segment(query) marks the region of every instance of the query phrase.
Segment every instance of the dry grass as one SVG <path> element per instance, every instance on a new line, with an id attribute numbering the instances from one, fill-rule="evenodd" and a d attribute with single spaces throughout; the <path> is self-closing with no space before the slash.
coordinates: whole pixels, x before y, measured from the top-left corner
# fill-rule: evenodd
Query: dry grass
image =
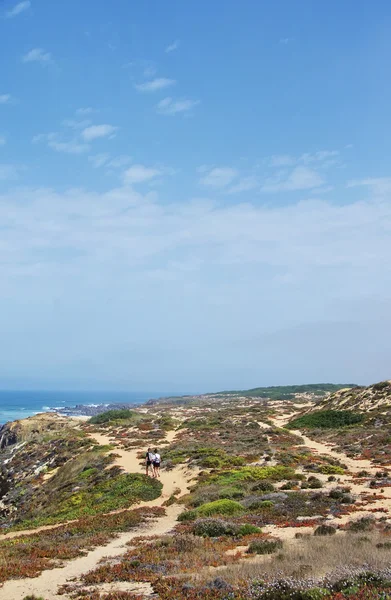
<path id="1" fill-rule="evenodd" d="M 228 569 L 221 569 L 218 575 L 234 586 L 244 581 L 260 579 L 289 578 L 300 579 L 304 577 L 318 578 L 339 570 L 341 566 L 350 567 L 368 567 L 368 570 L 380 570 L 389 567 L 391 560 L 391 548 L 377 548 L 376 544 L 384 542 L 391 538 L 376 532 L 366 534 L 338 534 L 334 536 L 315 537 L 309 534 L 285 544 L 283 550 L 276 555 L 258 557 L 255 562 L 244 561 L 239 564 L 230 565 Z M 210 579 L 210 573 L 205 572 L 197 576 L 197 582 L 201 583 Z"/>

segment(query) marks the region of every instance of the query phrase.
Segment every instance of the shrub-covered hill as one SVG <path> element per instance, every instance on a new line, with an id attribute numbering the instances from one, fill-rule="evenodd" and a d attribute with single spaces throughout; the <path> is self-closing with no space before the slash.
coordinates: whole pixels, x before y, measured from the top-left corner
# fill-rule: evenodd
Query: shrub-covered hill
<path id="1" fill-rule="evenodd" d="M 45 414 L 8 424 L 2 431 L 6 442 L 0 452 L 0 527 L 24 529 L 86 517 L 132 506 L 141 500 L 153 500 L 161 495 L 161 486 L 159 482 L 139 473 L 125 474 L 119 466 L 112 466 L 115 456 L 109 453 L 111 446 L 100 446 L 71 420 L 56 415 Z"/>
<path id="2" fill-rule="evenodd" d="M 389 410 L 391 407 L 391 381 L 386 381 L 376 383 L 367 387 L 358 387 L 341 389 L 329 395 L 321 402 L 317 406 L 318 410 L 334 409 L 339 410 L 368 411 L 376 409 Z"/>
<path id="3" fill-rule="evenodd" d="M 372 459 L 379 465 L 389 465 L 391 458 L 391 381 L 384 381 L 365 387 L 359 387 L 343 389 L 328 395 L 325 399 L 304 410 L 287 424 L 288 429 L 303 429 L 309 431 L 311 435 L 336 444 L 338 450 L 344 452 L 350 457 Z"/>
<path id="4" fill-rule="evenodd" d="M 342 384 L 320 383 L 318 384 L 311 384 L 280 386 L 260 387 L 243 390 L 230 390 L 219 392 L 188 396 L 168 397 L 150 400 L 145 404 L 152 406 L 161 404 L 178 405 L 190 405 L 196 403 L 214 402 L 223 400 L 232 401 L 236 401 L 241 398 L 271 400 L 318 400 L 323 398 L 327 395 L 342 389 L 358 387 L 354 384 Z"/>

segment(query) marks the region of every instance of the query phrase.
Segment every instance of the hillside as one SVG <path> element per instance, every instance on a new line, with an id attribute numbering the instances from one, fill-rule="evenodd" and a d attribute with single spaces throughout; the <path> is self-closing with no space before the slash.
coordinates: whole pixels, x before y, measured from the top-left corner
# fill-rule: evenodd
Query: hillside
<path id="1" fill-rule="evenodd" d="M 332 409 L 347 410 L 372 411 L 376 409 L 389 409 L 391 406 L 391 381 L 384 381 L 365 387 L 358 387 L 338 390 L 330 395 L 316 406 L 318 410 Z"/>
<path id="2" fill-rule="evenodd" d="M 152 399 L 147 402 L 147 406 L 152 406 L 160 404 L 183 405 L 189 405 L 195 402 L 201 403 L 225 400 L 229 401 L 247 398 L 270 400 L 278 400 L 317 401 L 323 398 L 328 394 L 342 389 L 358 387 L 354 384 L 340 384 L 321 383 L 317 384 L 311 384 L 280 386 L 259 387 L 243 390 L 231 390 L 195 395 L 164 397 L 156 399 Z"/>
<path id="3" fill-rule="evenodd" d="M 358 387 L 354 384 L 342 384 L 320 383 L 318 384 L 310 384 L 296 385 L 278 386 L 260 387 L 244 390 L 224 391 L 209 395 L 217 397 L 229 395 L 234 396 L 256 397 L 274 399 L 292 399 L 297 395 L 309 394 L 315 396 L 323 396 L 328 393 L 335 392 L 344 388 L 351 388 Z"/>

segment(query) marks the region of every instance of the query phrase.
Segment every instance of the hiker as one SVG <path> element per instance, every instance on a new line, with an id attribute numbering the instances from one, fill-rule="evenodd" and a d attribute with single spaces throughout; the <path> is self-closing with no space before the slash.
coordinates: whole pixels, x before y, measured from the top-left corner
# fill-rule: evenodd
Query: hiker
<path id="1" fill-rule="evenodd" d="M 148 448 L 145 458 L 146 460 L 146 473 L 147 477 L 149 474 L 149 470 L 151 467 L 152 471 L 152 476 L 154 476 L 154 461 L 155 457 L 153 453 L 152 452 L 151 448 Z"/>
<path id="2" fill-rule="evenodd" d="M 160 477 L 160 469 L 161 457 L 159 453 L 157 448 L 155 448 L 154 453 L 154 458 L 155 456 L 153 463 L 154 476 L 156 477 Z"/>

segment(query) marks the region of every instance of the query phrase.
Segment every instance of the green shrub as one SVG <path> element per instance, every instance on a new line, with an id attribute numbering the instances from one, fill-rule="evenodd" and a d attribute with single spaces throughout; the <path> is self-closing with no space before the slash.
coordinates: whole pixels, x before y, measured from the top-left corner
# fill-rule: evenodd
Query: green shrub
<path id="1" fill-rule="evenodd" d="M 249 505 L 249 509 L 251 510 L 255 510 L 271 508 L 275 505 L 274 504 L 271 500 L 256 500 Z"/>
<path id="2" fill-rule="evenodd" d="M 262 480 L 257 483 L 251 487 L 252 491 L 254 491 L 273 492 L 275 489 L 275 487 L 270 481 L 266 480 Z"/>
<path id="3" fill-rule="evenodd" d="M 314 534 L 316 536 L 332 535 L 336 533 L 336 528 L 333 527 L 329 525 L 323 524 L 321 525 L 315 529 Z"/>
<path id="4" fill-rule="evenodd" d="M 260 528 L 254 525 L 249 523 L 244 523 L 246 524 L 241 525 L 238 530 L 238 535 L 243 536 L 259 533 L 263 532 Z"/>
<path id="5" fill-rule="evenodd" d="M 355 521 L 348 523 L 348 530 L 352 532 L 357 532 L 370 531 L 374 530 L 375 522 L 374 518 L 370 517 L 363 517 Z"/>
<path id="6" fill-rule="evenodd" d="M 254 540 L 250 543 L 246 553 L 267 554 L 271 554 L 275 552 L 282 547 L 283 544 L 281 540 L 264 540 Z"/>
<path id="7" fill-rule="evenodd" d="M 226 471 L 220 474 L 211 477 L 210 481 L 223 485 L 228 485 L 246 481 L 253 482 L 266 479 L 274 481 L 279 481 L 291 478 L 295 476 L 295 472 L 292 468 L 279 465 L 277 466 L 267 466 L 261 467 L 251 466 L 247 466 L 233 470 Z"/>
<path id="8" fill-rule="evenodd" d="M 119 409 L 115 410 L 110 410 L 100 414 L 92 417 L 88 422 L 92 424 L 101 424 L 106 423 L 111 421 L 122 420 L 126 420 L 134 418 L 135 416 L 139 416 L 137 412 L 127 409 Z"/>
<path id="9" fill-rule="evenodd" d="M 317 478 L 313 476 L 312 476 L 308 478 L 308 487 L 311 489 L 319 489 L 323 487 L 323 485 L 321 481 Z"/>
<path id="10" fill-rule="evenodd" d="M 291 429 L 299 429 L 306 428 L 310 429 L 321 428 L 335 428 L 344 427 L 360 423 L 364 420 L 364 415 L 346 410 L 325 410 L 321 411 L 316 411 L 294 419 L 286 425 L 286 428 Z"/>
<path id="11" fill-rule="evenodd" d="M 227 515 L 231 516 L 240 514 L 244 511 L 244 507 L 239 503 L 233 500 L 225 499 L 213 501 L 200 506 L 196 510 L 199 515 L 207 517 L 207 516 L 220 515 Z"/>
<path id="12" fill-rule="evenodd" d="M 328 475 L 342 475 L 344 474 L 344 470 L 342 467 L 335 465 L 325 464 L 320 467 L 320 473 Z"/>
<path id="13" fill-rule="evenodd" d="M 233 536 L 237 534 L 238 530 L 237 525 L 231 522 L 220 519 L 198 519 L 194 524 L 193 528 L 193 532 L 195 535 L 207 537 Z"/>

